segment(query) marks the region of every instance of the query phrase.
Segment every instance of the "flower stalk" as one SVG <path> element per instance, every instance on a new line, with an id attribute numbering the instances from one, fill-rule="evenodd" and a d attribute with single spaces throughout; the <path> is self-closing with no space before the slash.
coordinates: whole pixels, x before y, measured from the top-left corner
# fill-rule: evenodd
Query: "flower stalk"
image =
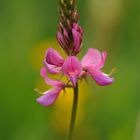
<path id="1" fill-rule="evenodd" d="M 73 131 L 75 126 L 76 118 L 77 111 L 78 101 L 78 83 L 77 81 L 76 86 L 74 89 L 74 95 L 72 96 L 74 96 L 73 100 L 73 104 L 71 116 L 70 125 L 68 136 L 68 140 L 71 140 L 73 135 Z"/>

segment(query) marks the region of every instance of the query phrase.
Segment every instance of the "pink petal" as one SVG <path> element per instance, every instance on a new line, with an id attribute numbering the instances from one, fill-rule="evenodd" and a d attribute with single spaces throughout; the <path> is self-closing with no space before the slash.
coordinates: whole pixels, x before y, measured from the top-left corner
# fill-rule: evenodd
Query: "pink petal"
<path id="1" fill-rule="evenodd" d="M 45 92 L 44 95 L 43 95 L 37 99 L 37 102 L 44 106 L 49 106 L 53 104 L 56 100 L 57 99 L 59 94 L 61 90 L 62 89 L 59 89 L 55 88 L 57 89 L 52 89 L 48 91 Z"/>
<path id="2" fill-rule="evenodd" d="M 44 60 L 44 64 L 49 73 L 54 74 L 59 74 L 63 71 L 61 71 L 62 67 L 57 67 L 54 65 L 49 64 L 45 61 Z"/>
<path id="3" fill-rule="evenodd" d="M 62 33 L 58 32 L 57 33 L 57 39 L 61 47 L 63 47 L 65 43 L 64 40 Z"/>
<path id="4" fill-rule="evenodd" d="M 107 56 L 107 52 L 105 50 L 103 53 L 102 51 L 101 58 L 100 62 L 96 65 L 93 67 L 96 67 L 96 69 L 99 69 L 103 67 L 105 63 Z"/>
<path id="5" fill-rule="evenodd" d="M 46 53 L 45 60 L 48 64 L 54 65 L 60 67 L 63 65 L 64 61 L 64 60 L 58 52 L 51 48 L 49 48 Z"/>
<path id="6" fill-rule="evenodd" d="M 102 86 L 104 86 L 112 84 L 114 80 L 114 78 L 108 77 L 110 76 L 100 71 L 90 71 L 89 73 L 96 82 L 98 84 Z"/>
<path id="7" fill-rule="evenodd" d="M 81 48 L 82 37 L 80 33 L 74 29 L 72 29 L 73 38 L 74 40 L 74 44 L 73 53 L 76 54 L 80 52 Z"/>
<path id="8" fill-rule="evenodd" d="M 99 51 L 97 49 L 89 48 L 86 54 L 83 58 L 81 62 L 82 63 L 82 67 L 92 66 L 91 65 L 93 66 L 99 64 L 101 60 L 101 55 Z"/>
<path id="9" fill-rule="evenodd" d="M 41 69 L 40 73 L 43 78 L 44 78 L 46 83 L 49 85 L 56 87 L 58 87 L 63 88 L 65 85 L 65 83 L 58 80 L 54 80 L 50 79 L 47 75 L 46 68 L 44 67 L 42 68 Z"/>
<path id="10" fill-rule="evenodd" d="M 79 25 L 77 23 L 73 23 L 73 28 L 77 30 L 79 29 Z"/>
<path id="11" fill-rule="evenodd" d="M 44 67 L 42 67 L 40 71 L 40 75 L 44 78 L 46 77 L 46 68 Z"/>
<path id="12" fill-rule="evenodd" d="M 64 63 L 62 69 L 64 74 L 69 77 L 71 81 L 73 84 L 74 85 L 75 85 L 75 81 L 77 82 L 77 79 L 80 74 L 82 70 L 81 64 L 77 57 L 73 56 L 71 56 L 67 58 Z M 76 80 L 74 80 L 73 81 L 74 78 L 74 76 Z"/>
<path id="13" fill-rule="evenodd" d="M 74 23 L 73 24 L 73 28 L 78 31 L 81 35 L 82 37 L 83 33 L 83 30 L 81 26 L 78 25 L 80 24 Z"/>
<path id="14" fill-rule="evenodd" d="M 102 54 L 96 49 L 91 48 L 89 49 L 88 50 L 86 54 L 83 58 L 81 62 L 82 63 L 82 67 L 86 69 L 87 67 L 87 69 L 90 68 L 95 69 L 99 69 L 103 67 L 104 66 L 107 55 L 107 52 L 103 51 L 105 52 L 102 52 Z"/>

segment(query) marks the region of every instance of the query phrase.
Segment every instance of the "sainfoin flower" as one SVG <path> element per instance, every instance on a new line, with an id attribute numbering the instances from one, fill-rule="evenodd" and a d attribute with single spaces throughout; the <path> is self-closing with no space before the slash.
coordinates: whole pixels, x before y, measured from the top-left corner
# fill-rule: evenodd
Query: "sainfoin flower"
<path id="1" fill-rule="evenodd" d="M 84 72 L 88 74 L 86 75 L 90 75 L 97 83 L 98 84 L 102 86 L 108 85 L 112 83 L 114 79 L 110 77 L 108 77 L 110 76 L 106 74 L 101 71 L 101 69 L 104 65 L 106 60 L 107 54 L 107 52 L 103 52 L 101 53 L 96 49 L 90 48 L 87 52 L 85 56 L 83 58 L 81 62 L 82 64 L 83 71 L 86 71 Z"/>
<path id="2" fill-rule="evenodd" d="M 45 67 L 41 68 L 41 75 L 44 79 L 46 83 L 47 84 L 52 86 L 54 87 L 50 90 L 44 92 L 42 96 L 37 99 L 37 103 L 38 102 L 44 106 L 49 106 L 53 104 L 59 95 L 62 90 L 68 87 L 75 87 L 78 80 L 81 80 L 89 76 L 91 76 L 96 82 L 98 84 L 101 86 L 105 86 L 111 84 L 114 80 L 115 79 L 111 77 L 103 72 L 102 73 L 101 67 L 102 69 L 104 65 L 106 60 L 107 54 L 105 51 L 101 53 L 96 49 L 92 48 L 89 48 L 87 52 L 81 61 L 75 56 L 69 56 L 65 59 L 55 50 L 53 48 L 49 48 L 48 50 L 47 48 L 46 54 L 44 60 L 44 66 Z M 58 80 L 53 80 L 48 77 L 47 73 L 54 74 L 60 74 L 67 77 L 68 79 L 69 80 L 65 82 Z"/>
<path id="3" fill-rule="evenodd" d="M 77 81 L 80 74 L 82 70 L 82 67 L 80 62 L 77 57 L 73 56 L 71 56 L 67 58 L 64 63 L 62 68 L 63 70 L 64 75 L 68 76 L 74 87 L 75 86 L 76 86 Z"/>

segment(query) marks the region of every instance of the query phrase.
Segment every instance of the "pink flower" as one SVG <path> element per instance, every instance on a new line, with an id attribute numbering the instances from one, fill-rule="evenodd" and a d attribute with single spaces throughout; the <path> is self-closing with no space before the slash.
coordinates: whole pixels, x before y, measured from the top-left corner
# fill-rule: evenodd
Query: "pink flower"
<path id="1" fill-rule="evenodd" d="M 93 76 L 92 77 L 96 82 L 97 83 L 102 86 L 108 85 L 112 83 L 114 80 L 113 78 L 109 77 L 110 76 L 106 74 L 101 71 L 101 68 L 104 66 L 107 55 L 107 53 L 105 52 L 100 53 L 97 49 L 90 48 L 87 52 L 85 56 L 83 58 L 81 62 L 82 64 L 83 71 L 87 73 L 87 75 Z M 83 74 L 85 74 L 84 72 Z"/>
<path id="2" fill-rule="evenodd" d="M 51 48 L 47 49 L 44 61 L 44 64 L 48 71 L 49 72 L 52 74 L 57 74 L 61 73 L 62 66 L 64 62 L 64 60 L 58 52 Z"/>
<path id="3" fill-rule="evenodd" d="M 82 70 L 82 67 L 80 62 L 76 56 L 72 56 L 68 57 L 65 61 L 58 52 L 51 48 L 49 48 L 46 53 L 44 61 L 44 64 L 48 72 L 52 74 L 63 74 L 67 76 L 73 84 L 75 87 L 78 77 L 79 77 Z M 47 78 L 46 76 L 43 77 Z M 47 81 L 48 83 L 48 78 Z"/>
<path id="4" fill-rule="evenodd" d="M 41 75 L 44 79 L 46 83 L 52 86 L 53 86 L 55 87 L 50 90 L 44 92 L 42 96 L 37 99 L 37 102 L 44 106 L 49 106 L 53 104 L 56 100 L 58 98 L 59 94 L 64 87 L 65 87 L 65 83 L 58 80 L 53 80 L 49 78 L 48 77 L 46 73 L 46 68 L 43 67 L 41 70 L 40 75 L 41 73 Z"/>
<path id="5" fill-rule="evenodd" d="M 66 88 L 64 87 L 70 87 L 74 88 L 76 85 L 77 81 L 82 79 L 86 77 L 87 76 L 91 76 L 96 82 L 98 84 L 102 86 L 108 85 L 112 83 L 114 80 L 113 78 L 109 77 L 110 76 L 106 74 L 101 71 L 105 63 L 107 55 L 107 53 L 105 52 L 100 53 L 97 49 L 89 48 L 87 52 L 83 58 L 81 62 L 80 62 L 76 56 L 68 56 L 65 61 L 58 52 L 51 48 L 49 48 L 46 53 L 45 57 L 44 62 L 45 67 L 41 68 L 41 72 L 40 73 L 41 75 L 44 79 L 46 83 L 47 84 L 52 86 L 54 87 L 50 90 L 44 92 L 42 96 L 37 99 L 37 103 L 38 102 L 44 106 L 49 106 L 53 104 L 55 102 L 59 95 L 62 90 Z M 63 76 L 67 76 L 68 77 L 68 81 L 65 83 L 59 80 L 54 80 L 50 79 L 47 75 L 47 71 L 52 74 L 63 74 Z M 71 83 L 73 84 L 69 84 L 69 80 Z M 81 30 L 79 29 L 75 28 L 78 30 Z"/>
<path id="6" fill-rule="evenodd" d="M 82 67 L 80 61 L 76 58 L 78 57 L 73 56 L 69 56 L 71 57 L 68 57 L 65 61 L 63 65 L 63 66 L 62 70 L 63 68 L 63 73 L 67 76 L 68 76 L 70 80 L 73 84 L 75 87 L 78 79 L 78 77 L 79 77 L 82 70 Z"/>

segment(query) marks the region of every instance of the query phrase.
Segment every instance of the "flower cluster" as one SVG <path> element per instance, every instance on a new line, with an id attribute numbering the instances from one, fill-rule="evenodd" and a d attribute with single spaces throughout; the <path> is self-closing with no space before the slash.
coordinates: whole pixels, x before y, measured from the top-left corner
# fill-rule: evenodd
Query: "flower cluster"
<path id="1" fill-rule="evenodd" d="M 38 102 L 44 106 L 49 106 L 53 104 L 61 91 L 62 90 L 68 87 L 75 87 L 78 80 L 81 80 L 87 77 L 87 76 L 91 76 L 96 82 L 98 84 L 102 86 L 108 85 L 112 83 L 114 79 L 110 77 L 107 74 L 103 73 L 101 69 L 104 65 L 106 60 L 107 54 L 108 53 L 104 52 L 100 53 L 97 49 L 91 48 L 89 48 L 87 52 L 81 61 L 75 56 L 71 55 L 72 56 L 69 56 L 65 59 L 55 50 L 53 48 L 49 48 L 46 53 L 44 61 L 44 66 L 45 67 L 41 68 L 41 76 L 44 78 L 45 82 L 53 87 L 52 89 L 47 91 L 43 93 L 45 95 L 43 95 L 37 99 L 37 103 Z M 68 80 L 69 81 L 65 82 L 58 80 L 53 80 L 48 77 L 47 73 L 54 74 L 62 74 L 68 78 Z"/>
<path id="2" fill-rule="evenodd" d="M 82 27 L 78 24 L 79 20 L 79 16 L 77 12 L 76 3 L 76 1 L 74 0 L 67 1 L 63 0 L 59 0 L 60 7 L 59 8 L 59 22 L 58 29 L 56 37 L 61 47 L 65 52 L 67 54 L 67 58 L 65 59 L 56 51 L 52 48 L 49 48 L 46 52 L 45 58 L 44 61 L 44 66 L 41 70 L 41 75 L 45 80 L 45 82 L 53 87 L 52 89 L 43 93 L 44 95 L 37 99 L 38 100 L 36 101 L 45 106 L 49 106 L 53 104 L 61 91 L 68 87 L 75 88 L 77 84 L 78 80 L 81 80 L 89 76 L 91 76 L 96 82 L 98 84 L 102 86 L 108 85 L 112 83 L 114 79 L 110 77 L 107 74 L 103 73 L 101 69 L 104 65 L 106 60 L 107 54 L 108 53 L 104 52 L 100 53 L 97 49 L 91 48 L 89 48 L 87 52 L 81 61 L 77 58 L 77 54 L 80 52 L 82 44 L 83 36 L 83 31 Z M 53 80 L 49 78 L 47 73 L 54 74 L 60 74 L 66 77 L 67 77 L 68 81 L 64 82 L 59 80 Z"/>

